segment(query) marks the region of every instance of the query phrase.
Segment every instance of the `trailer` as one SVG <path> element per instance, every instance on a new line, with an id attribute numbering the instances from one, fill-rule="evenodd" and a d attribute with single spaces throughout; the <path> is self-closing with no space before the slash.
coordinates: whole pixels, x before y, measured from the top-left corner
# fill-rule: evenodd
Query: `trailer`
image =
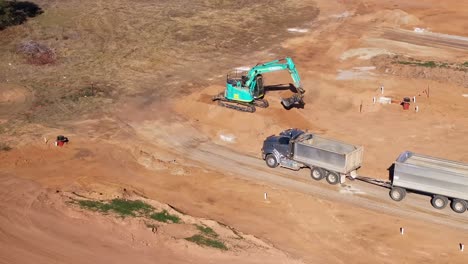
<path id="1" fill-rule="evenodd" d="M 289 129 L 280 133 L 279 136 L 271 136 L 265 139 L 262 149 L 262 156 L 268 166 L 272 168 L 279 166 L 294 170 L 298 170 L 302 168 L 310 168 L 311 172 L 311 177 L 315 180 L 321 180 L 325 177 L 328 183 L 333 184 L 344 183 L 346 176 L 354 178 L 357 176 L 357 171 L 361 166 L 363 158 L 363 146 L 357 146 L 333 139 L 325 138 L 315 134 L 305 132 L 298 129 Z"/>
<path id="2" fill-rule="evenodd" d="M 467 210 L 468 202 L 468 164 L 414 153 L 415 152 L 405 151 L 396 159 L 393 169 L 393 176 L 391 179 L 391 186 L 390 197 L 396 201 L 400 201 L 405 198 L 407 190 L 420 193 L 431 195 L 432 197 L 431 203 L 434 208 L 439 209 L 445 208 L 450 200 L 452 210 L 458 213 L 462 213 Z"/>

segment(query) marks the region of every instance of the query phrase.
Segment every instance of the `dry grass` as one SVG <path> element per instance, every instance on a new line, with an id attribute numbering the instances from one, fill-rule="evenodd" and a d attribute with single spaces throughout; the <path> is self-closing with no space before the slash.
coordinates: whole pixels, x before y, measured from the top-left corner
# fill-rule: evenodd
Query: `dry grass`
<path id="1" fill-rule="evenodd" d="M 312 0 L 259 0 L 254 3 L 242 0 L 230 1 L 223 0 L 121 1 L 83 0 L 59 1 L 41 0 L 40 4 L 44 13 L 25 24 L 0 32 L 0 60 L 16 65 L 0 64 L 0 83 L 7 80 L 31 88 L 35 95 L 35 106 L 40 106 L 40 110 L 29 111 L 27 118 L 28 122 L 54 122 L 66 119 L 85 118 L 86 114 L 110 107 L 118 97 L 140 95 L 150 100 L 163 100 L 189 92 L 192 86 L 202 88 L 209 83 L 209 78 L 220 78 L 213 81 L 222 85 L 223 79 L 215 76 L 223 75 L 232 67 L 254 64 L 266 58 L 256 58 L 251 55 L 258 51 L 265 51 L 287 35 L 287 28 L 311 21 L 319 14 Z M 44 64 L 56 58 L 55 53 L 36 50 L 35 54 L 48 54 L 35 60 L 45 66 L 26 65 L 22 57 L 15 52 L 19 44 L 31 39 L 61 56 L 55 64 Z M 108 91 L 106 96 L 76 100 L 70 95 L 96 82 Z"/>

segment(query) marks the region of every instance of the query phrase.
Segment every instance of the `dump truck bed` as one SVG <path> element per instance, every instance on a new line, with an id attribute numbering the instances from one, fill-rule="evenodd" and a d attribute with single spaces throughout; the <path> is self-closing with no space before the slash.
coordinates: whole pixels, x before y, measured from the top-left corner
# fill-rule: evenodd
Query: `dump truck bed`
<path id="1" fill-rule="evenodd" d="M 320 167 L 332 171 L 338 172 L 343 174 L 347 174 L 355 170 L 361 166 L 363 155 L 363 147 L 359 146 L 355 146 L 344 142 L 325 138 L 309 133 L 296 140 L 293 145 L 293 159 L 308 165 Z"/>
<path id="2" fill-rule="evenodd" d="M 468 164 L 459 162 L 432 157 L 414 153 L 407 150 L 399 156 L 395 163 L 394 173 L 392 183 L 393 186 L 401 187 L 426 193 L 443 195 L 448 197 L 468 200 Z"/>

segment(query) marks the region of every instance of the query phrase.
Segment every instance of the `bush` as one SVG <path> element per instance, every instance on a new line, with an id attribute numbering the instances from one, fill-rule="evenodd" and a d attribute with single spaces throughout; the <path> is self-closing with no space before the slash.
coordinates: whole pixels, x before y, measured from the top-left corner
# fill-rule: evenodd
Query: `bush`
<path id="1" fill-rule="evenodd" d="M 9 26 L 18 25 L 23 23 L 30 17 L 34 17 L 44 12 L 42 10 L 37 4 L 27 1 L 14 1 L 0 0 L 0 30 L 2 30 Z"/>
<path id="2" fill-rule="evenodd" d="M 164 211 L 158 213 L 154 213 L 149 217 L 160 222 L 166 222 L 164 223 L 170 222 L 175 223 L 179 223 L 181 219 L 178 216 L 169 214 L 166 210 L 162 210 Z"/>
<path id="3" fill-rule="evenodd" d="M 81 207 L 87 209 L 104 213 L 109 213 L 107 212 L 112 211 L 123 217 L 128 216 L 139 216 L 148 214 L 149 212 L 153 210 L 152 206 L 142 201 L 136 200 L 114 199 L 109 202 L 105 202 L 89 200 L 81 200 L 77 202 Z"/>
<path id="4" fill-rule="evenodd" d="M 41 65 L 54 63 L 57 58 L 55 51 L 43 44 L 33 41 L 26 41 L 19 44 L 17 50 L 18 52 L 23 54 L 28 57 L 28 62 L 32 64 Z"/>
<path id="5" fill-rule="evenodd" d="M 228 249 L 226 245 L 221 241 L 214 239 L 205 237 L 201 235 L 194 235 L 194 236 L 186 238 L 185 237 L 186 240 L 197 244 L 201 246 L 206 246 L 215 248 L 223 250 L 227 250 Z"/>
<path id="6" fill-rule="evenodd" d="M 211 228 L 206 226 L 196 225 L 197 229 L 203 233 L 201 234 L 203 234 L 210 237 L 218 237 L 218 234 Z"/>

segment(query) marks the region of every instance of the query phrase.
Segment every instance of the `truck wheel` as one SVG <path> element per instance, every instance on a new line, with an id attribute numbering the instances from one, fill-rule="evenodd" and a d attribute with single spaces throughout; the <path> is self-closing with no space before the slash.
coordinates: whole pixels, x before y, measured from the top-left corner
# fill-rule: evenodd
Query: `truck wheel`
<path id="1" fill-rule="evenodd" d="M 436 195 L 432 198 L 431 202 L 432 206 L 437 209 L 442 209 L 446 207 L 448 203 L 448 198 L 444 196 L 439 195 Z"/>
<path id="2" fill-rule="evenodd" d="M 335 185 L 339 183 L 340 181 L 340 177 L 337 173 L 333 172 L 330 172 L 326 178 L 327 182 L 332 185 Z"/>
<path id="3" fill-rule="evenodd" d="M 311 175 L 312 179 L 319 181 L 323 179 L 326 175 L 326 172 L 322 168 L 314 167 L 311 170 Z"/>
<path id="4" fill-rule="evenodd" d="M 457 213 L 464 213 L 467 209 L 467 202 L 463 200 L 457 199 L 453 199 L 451 203 L 451 208 Z"/>
<path id="5" fill-rule="evenodd" d="M 278 165 L 278 161 L 277 161 L 275 156 L 272 154 L 268 154 L 266 157 L 265 161 L 268 167 L 273 168 L 277 167 Z"/>
<path id="6" fill-rule="evenodd" d="M 390 197 L 395 201 L 400 201 L 404 199 L 406 195 L 406 190 L 402 188 L 398 187 L 393 187 L 390 192 Z"/>

